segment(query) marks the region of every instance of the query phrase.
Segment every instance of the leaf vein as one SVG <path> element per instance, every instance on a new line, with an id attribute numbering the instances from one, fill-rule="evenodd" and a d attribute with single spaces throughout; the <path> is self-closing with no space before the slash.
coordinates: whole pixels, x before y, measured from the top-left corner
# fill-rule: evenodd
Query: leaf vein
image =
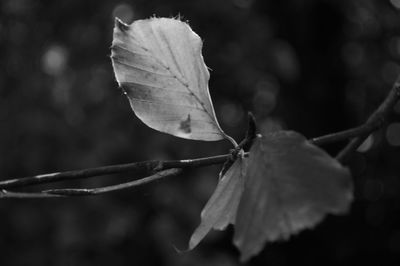
<path id="1" fill-rule="evenodd" d="M 219 124 L 215 122 L 216 118 L 211 114 L 209 112 L 205 106 L 204 102 L 190 89 L 189 84 L 180 79 L 177 75 L 172 72 L 170 68 L 170 67 L 165 66 L 162 62 L 162 64 L 174 77 L 177 80 L 189 91 L 191 95 L 193 95 L 196 100 L 201 106 L 203 110 L 209 117 L 213 122 L 213 124 L 219 128 Z M 175 64 L 177 64 L 174 55 L 173 51 L 168 41 L 166 40 L 165 41 L 169 50 L 172 55 L 173 59 L 175 62 Z M 155 38 L 156 42 L 156 44 L 158 47 L 160 51 L 162 51 L 161 46 L 157 38 Z M 153 27 L 149 26 L 154 36 L 157 36 L 154 31 Z M 167 39 L 165 37 L 164 35 L 164 39 Z M 179 71 L 179 67 L 177 67 L 178 69 Z M 154 58 L 156 58 L 155 55 Z"/>
<path id="2" fill-rule="evenodd" d="M 145 102 L 150 104 L 165 105 L 169 105 L 185 107 L 192 109 L 196 109 L 201 111 L 204 112 L 204 110 L 203 109 L 196 106 L 180 104 L 176 103 L 172 103 L 159 101 L 153 101 L 140 98 L 134 97 L 135 96 L 131 96 L 129 97 L 133 100 L 136 100 L 141 102 Z"/>
<path id="3" fill-rule="evenodd" d="M 150 73 L 156 75 L 169 77 L 173 77 L 172 75 L 167 73 L 157 72 L 153 70 L 139 66 L 140 65 L 135 65 L 124 62 L 116 58 L 114 58 L 114 61 L 129 68 L 132 68 L 141 71 Z"/>

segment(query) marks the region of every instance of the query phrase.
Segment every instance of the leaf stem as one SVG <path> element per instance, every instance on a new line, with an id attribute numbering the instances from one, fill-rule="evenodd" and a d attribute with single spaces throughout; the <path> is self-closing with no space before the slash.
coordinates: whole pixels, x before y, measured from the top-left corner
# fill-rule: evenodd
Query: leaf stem
<path id="1" fill-rule="evenodd" d="M 241 150 L 248 151 L 250 148 L 253 142 L 256 137 L 257 132 L 256 134 L 257 129 L 256 125 L 255 118 L 251 112 L 249 112 L 248 115 L 248 126 L 245 138 L 232 150 L 231 151 L 231 156 L 229 156 L 223 165 L 218 177 L 222 178 L 222 177 L 226 172 L 233 164 L 237 157 L 237 156 Z"/>
<path id="2" fill-rule="evenodd" d="M 234 148 L 237 148 L 238 146 L 237 142 L 230 136 L 225 133 L 224 134 L 225 138 L 231 142 L 233 144 Z"/>

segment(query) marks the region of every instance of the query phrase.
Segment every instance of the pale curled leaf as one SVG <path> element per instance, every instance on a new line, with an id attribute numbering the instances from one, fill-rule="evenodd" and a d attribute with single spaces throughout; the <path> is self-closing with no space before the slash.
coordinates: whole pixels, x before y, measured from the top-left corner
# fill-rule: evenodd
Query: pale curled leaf
<path id="1" fill-rule="evenodd" d="M 290 235 L 295 234 L 304 229 L 313 227 L 324 218 L 325 214 L 341 214 L 347 211 L 352 200 L 352 183 L 349 171 L 318 147 L 311 144 L 302 136 L 294 132 L 281 131 L 256 139 L 250 151 L 244 189 L 237 212 L 235 229 L 234 242 L 241 252 L 241 260 L 245 261 L 261 251 L 265 243 L 287 239 Z"/>
<path id="2" fill-rule="evenodd" d="M 144 123 L 154 129 L 180 137 L 189 139 L 213 141 L 222 139 L 227 136 L 221 129 L 217 121 L 208 88 L 209 73 L 201 54 L 202 42 L 199 36 L 193 32 L 187 23 L 171 18 L 153 18 L 144 20 L 137 20 L 129 26 L 117 19 L 115 24 L 111 56 L 116 79 L 127 95 L 134 112 Z"/>
<path id="3" fill-rule="evenodd" d="M 201 222 L 200 224 L 192 235 L 189 244 L 189 249 L 193 249 L 206 235 L 211 229 L 223 230 L 230 224 L 234 224 L 237 210 L 243 188 L 245 165 L 247 159 L 239 157 L 220 180 L 215 191 L 202 211 L 201 216 Z"/>

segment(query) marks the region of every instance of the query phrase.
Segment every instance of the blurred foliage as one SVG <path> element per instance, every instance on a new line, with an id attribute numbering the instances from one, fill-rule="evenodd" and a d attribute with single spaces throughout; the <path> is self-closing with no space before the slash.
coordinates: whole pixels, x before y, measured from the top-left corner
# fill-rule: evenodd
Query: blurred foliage
<path id="1" fill-rule="evenodd" d="M 134 117 L 127 100 L 115 82 L 109 57 L 114 16 L 127 22 L 152 16 L 175 16 L 180 14 L 204 40 L 203 54 L 211 70 L 210 90 L 222 128 L 238 141 L 244 136 L 246 122 L 245 111 L 254 111 L 262 132 L 284 128 L 296 130 L 309 137 L 330 133 L 360 124 L 383 99 L 400 71 L 400 0 L 355 0 L 351 1 L 317 0 L 302 1 L 220 0 L 187 1 L 171 0 L 93 1 L 63 0 L 55 1 L 1 0 L 0 7 L 0 169 L 1 179 L 48 172 L 159 158 L 168 159 L 190 158 L 225 153 L 230 147 L 228 142 L 206 143 L 179 139 L 151 130 Z M 197 226 L 201 209 L 217 183 L 218 166 L 186 171 L 180 176 L 131 191 L 90 198 L 21 201 L 5 200 L 0 202 L 0 265 L 237 265 L 237 252 L 230 242 L 232 232 L 212 233 L 194 252 L 178 254 L 173 246 L 184 249 L 193 230 Z M 397 265 L 400 261 L 400 143 L 400 104 L 392 118 L 397 122 L 372 136 L 352 162 L 357 200 L 350 215 L 342 217 L 330 217 L 315 230 L 302 233 L 288 242 L 269 245 L 260 256 L 251 261 L 248 265 L 292 265 L 299 262 L 308 265 L 340 265 L 362 263 L 369 265 Z M 80 186 L 99 186 L 135 177 L 138 173 L 79 181 Z M 333 154 L 342 146 L 335 144 L 326 148 Z"/>

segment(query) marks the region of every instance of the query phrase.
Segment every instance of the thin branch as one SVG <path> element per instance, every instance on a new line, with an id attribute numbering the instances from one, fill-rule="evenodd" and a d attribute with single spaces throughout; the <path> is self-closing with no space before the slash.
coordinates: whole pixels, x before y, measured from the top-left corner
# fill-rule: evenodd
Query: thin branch
<path id="1" fill-rule="evenodd" d="M 52 195 L 73 196 L 83 196 L 103 194 L 111 192 L 123 190 L 146 184 L 163 178 L 173 176 L 178 174 L 183 171 L 180 169 L 175 168 L 167 170 L 161 171 L 155 174 L 141 179 L 135 180 L 130 182 L 122 183 L 115 185 L 97 188 L 89 189 L 75 189 L 71 188 L 61 189 L 55 189 L 43 191 L 43 193 Z"/>
<path id="2" fill-rule="evenodd" d="M 393 111 L 393 108 L 400 98 L 400 76 L 399 76 L 383 102 L 376 110 L 367 120 L 363 126 L 364 130 L 350 141 L 339 153 L 336 158 L 339 161 L 344 164 L 347 163 L 351 156 L 372 132 L 382 127 L 390 113 Z"/>
<path id="3" fill-rule="evenodd" d="M 18 192 L 14 192 L 6 190 L 2 189 L 4 190 L 0 190 L 0 199 L 7 198 L 20 199 L 24 199 L 43 198 L 57 198 L 64 197 L 61 195 L 54 195 L 41 192 Z"/>
<path id="4" fill-rule="evenodd" d="M 231 158 L 231 154 L 226 154 L 214 156 L 194 159 L 174 160 L 169 160 L 165 161 L 159 160 L 153 160 L 138 162 L 105 166 L 100 167 L 45 174 L 17 178 L 0 181 L 0 189 L 6 189 L 51 183 L 55 182 L 73 180 L 120 173 L 125 173 L 137 170 L 146 170 L 149 172 L 154 172 L 174 168 L 194 168 L 225 163 L 227 159 Z M 341 141 L 355 137 L 361 134 L 369 133 L 373 131 L 369 124 L 364 124 L 364 125 L 351 129 L 330 134 L 310 139 L 310 142 L 318 146 Z"/>
<path id="5" fill-rule="evenodd" d="M 154 160 L 124 164 L 112 165 L 86 169 L 52 173 L 5 180 L 0 182 L 0 189 L 5 189 L 28 186 L 61 181 L 79 179 L 83 179 L 96 176 L 130 172 L 137 170 L 146 170 L 149 172 L 154 172 L 174 168 L 182 168 L 199 167 L 224 163 L 230 154 L 220 155 L 202 158 L 181 160 L 170 160 L 164 161 L 158 160 Z"/>
<path id="6" fill-rule="evenodd" d="M 170 160 L 166 161 L 158 160 L 154 160 L 107 166 L 71 171 L 53 173 L 0 181 L 0 198 L 41 198 L 78 195 L 94 195 L 127 188 L 151 182 L 157 179 L 173 175 L 172 173 L 177 170 L 176 168 L 192 168 L 225 163 L 232 155 L 232 153 L 221 155 L 194 159 L 180 160 Z M 353 153 L 372 132 L 382 127 L 389 114 L 400 97 L 400 77 L 396 82 L 384 101 L 379 107 L 364 124 L 358 127 L 314 138 L 309 140 L 312 143 L 319 146 L 348 139 L 352 139 L 346 147 L 338 154 L 337 159 L 344 164 Z M 131 172 L 135 170 L 145 170 L 148 172 L 158 172 L 157 174 L 137 180 L 125 183 L 107 187 L 91 189 L 66 189 L 50 190 L 40 193 L 34 193 L 12 192 L 6 189 L 69 180 L 80 179 L 111 174 Z M 174 169 L 170 174 L 165 174 L 162 170 Z M 245 144 L 252 143 L 248 140 L 241 143 L 240 148 Z M 253 117 L 250 117 L 250 126 L 254 121 Z M 255 124 L 253 130 L 255 133 Z"/>
<path id="7" fill-rule="evenodd" d="M 5 190 L 0 190 L 0 199 L 4 198 L 25 199 L 52 198 L 56 198 L 74 196 L 85 196 L 103 194 L 127 189 L 146 184 L 163 178 L 173 176 L 178 174 L 183 170 L 174 168 L 167 170 L 161 171 L 153 175 L 136 180 L 130 182 L 122 183 L 115 185 L 97 188 L 89 189 L 76 189 L 72 188 L 47 190 L 39 192 L 17 192 Z"/>
<path id="8" fill-rule="evenodd" d="M 346 140 L 353 138 L 362 134 L 365 134 L 371 132 L 371 129 L 369 125 L 364 124 L 360 126 L 353 128 L 338 132 L 333 133 L 318 137 L 310 139 L 309 141 L 315 145 L 320 146 L 326 145 L 327 144 L 334 143 Z"/>

